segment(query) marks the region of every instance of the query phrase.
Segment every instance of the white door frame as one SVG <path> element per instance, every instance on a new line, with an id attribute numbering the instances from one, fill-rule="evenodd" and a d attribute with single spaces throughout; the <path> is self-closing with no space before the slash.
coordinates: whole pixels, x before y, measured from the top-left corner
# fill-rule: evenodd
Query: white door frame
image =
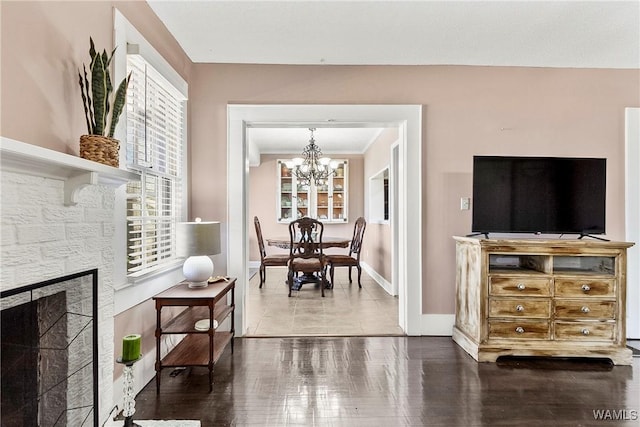
<path id="1" fill-rule="evenodd" d="M 397 296 L 399 293 L 399 280 L 398 276 L 399 256 L 399 241 L 396 237 L 399 233 L 399 225 L 398 212 L 399 210 L 397 193 L 399 193 L 399 158 L 400 142 L 394 142 L 390 148 L 390 171 L 389 175 L 390 181 L 389 194 L 390 232 L 392 245 L 391 258 L 391 285 L 392 295 Z"/>
<path id="2" fill-rule="evenodd" d="M 628 338 L 640 339 L 640 313 L 637 308 L 640 304 L 640 108 L 625 108 L 625 115 L 625 172 L 625 220 L 626 240 L 636 245 L 628 249 L 627 276 L 627 325 L 626 334 Z"/>
<path id="3" fill-rule="evenodd" d="M 420 335 L 422 311 L 422 127 L 422 105 L 227 105 L 227 132 L 228 136 L 227 155 L 227 216 L 228 220 L 227 247 L 227 274 L 238 278 L 236 293 L 235 328 L 239 336 L 246 334 L 247 327 L 245 306 L 248 283 L 248 264 L 249 240 L 247 211 L 249 163 L 245 128 L 252 123 L 297 123 L 303 126 L 331 120 L 335 123 L 377 123 L 384 127 L 399 127 L 400 163 L 405 165 L 399 173 L 400 181 L 398 199 L 398 216 L 400 229 L 398 235 L 399 325 L 407 335 Z"/>

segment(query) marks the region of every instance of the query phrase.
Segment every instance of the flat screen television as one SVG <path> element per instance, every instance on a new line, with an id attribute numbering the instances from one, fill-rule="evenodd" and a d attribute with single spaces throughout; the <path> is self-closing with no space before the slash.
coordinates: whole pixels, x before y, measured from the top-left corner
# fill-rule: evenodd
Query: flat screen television
<path id="1" fill-rule="evenodd" d="M 472 232 L 481 234 L 498 233 L 569 234 L 592 235 L 605 233 L 606 181 L 606 158 L 521 157 L 491 156 L 474 156 L 473 169 L 473 189 Z"/>

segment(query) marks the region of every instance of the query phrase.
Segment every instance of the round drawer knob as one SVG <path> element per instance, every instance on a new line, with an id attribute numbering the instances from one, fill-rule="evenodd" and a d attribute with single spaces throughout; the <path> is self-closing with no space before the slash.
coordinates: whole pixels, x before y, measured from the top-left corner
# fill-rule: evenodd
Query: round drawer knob
<path id="1" fill-rule="evenodd" d="M 589 330 L 587 328 L 583 328 L 581 331 L 582 335 L 585 335 L 586 336 L 590 334 Z"/>
<path id="2" fill-rule="evenodd" d="M 581 306 L 581 311 L 584 313 L 588 313 L 590 312 L 590 308 L 587 306 L 583 306 L 582 308 Z"/>
<path id="3" fill-rule="evenodd" d="M 585 292 L 591 291 L 589 290 L 591 289 L 589 285 L 585 284 L 584 283 L 581 287 L 581 289 Z"/>
<path id="4" fill-rule="evenodd" d="M 524 307 L 521 305 L 517 305 L 515 308 L 517 312 L 522 312 L 524 311 Z"/>
<path id="5" fill-rule="evenodd" d="M 521 291 L 524 290 L 525 290 L 526 286 L 524 285 L 526 284 L 520 283 L 518 284 L 517 285 L 517 289 Z"/>
<path id="6" fill-rule="evenodd" d="M 525 331 L 523 327 L 517 327 L 515 330 L 515 332 L 519 334 L 523 334 Z"/>

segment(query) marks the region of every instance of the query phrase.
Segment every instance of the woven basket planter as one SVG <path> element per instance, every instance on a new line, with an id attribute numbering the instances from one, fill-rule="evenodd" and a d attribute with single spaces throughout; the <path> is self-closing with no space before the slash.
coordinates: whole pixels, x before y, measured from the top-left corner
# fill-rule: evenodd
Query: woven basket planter
<path id="1" fill-rule="evenodd" d="M 114 167 L 119 167 L 119 141 L 115 139 L 99 135 L 82 135 L 80 138 L 80 157 Z"/>

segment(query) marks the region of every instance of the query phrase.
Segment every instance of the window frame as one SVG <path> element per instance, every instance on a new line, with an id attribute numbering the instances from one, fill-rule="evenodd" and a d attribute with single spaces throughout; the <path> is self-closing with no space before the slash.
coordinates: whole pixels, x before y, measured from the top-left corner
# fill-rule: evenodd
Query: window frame
<path id="1" fill-rule="evenodd" d="M 127 54 L 131 52 L 141 56 L 150 65 L 183 97 L 183 108 L 181 168 L 181 188 L 182 199 L 179 207 L 181 214 L 176 222 L 185 221 L 188 216 L 189 174 L 187 157 L 188 137 L 187 129 L 188 117 L 188 84 L 177 72 L 126 19 L 118 10 L 114 8 L 114 30 L 116 51 L 114 55 L 114 81 L 119 81 L 127 76 Z M 174 255 L 168 260 L 155 268 L 145 272 L 130 274 L 128 270 L 128 225 L 116 231 L 117 246 L 123 248 L 123 253 L 115 257 L 114 278 L 116 290 L 122 289 L 149 280 L 156 279 L 160 280 L 161 276 L 174 272 L 182 265 L 182 259 Z M 122 114 L 115 138 L 120 140 L 125 149 L 120 149 L 120 164 L 132 171 L 141 174 L 141 168 L 137 166 L 132 167 L 127 164 L 126 157 L 127 131 L 126 126 L 127 120 L 126 109 Z M 116 207 L 121 213 L 123 224 L 127 224 L 127 196 L 126 185 L 118 190 Z M 172 274 L 172 279 L 180 276 Z"/>

